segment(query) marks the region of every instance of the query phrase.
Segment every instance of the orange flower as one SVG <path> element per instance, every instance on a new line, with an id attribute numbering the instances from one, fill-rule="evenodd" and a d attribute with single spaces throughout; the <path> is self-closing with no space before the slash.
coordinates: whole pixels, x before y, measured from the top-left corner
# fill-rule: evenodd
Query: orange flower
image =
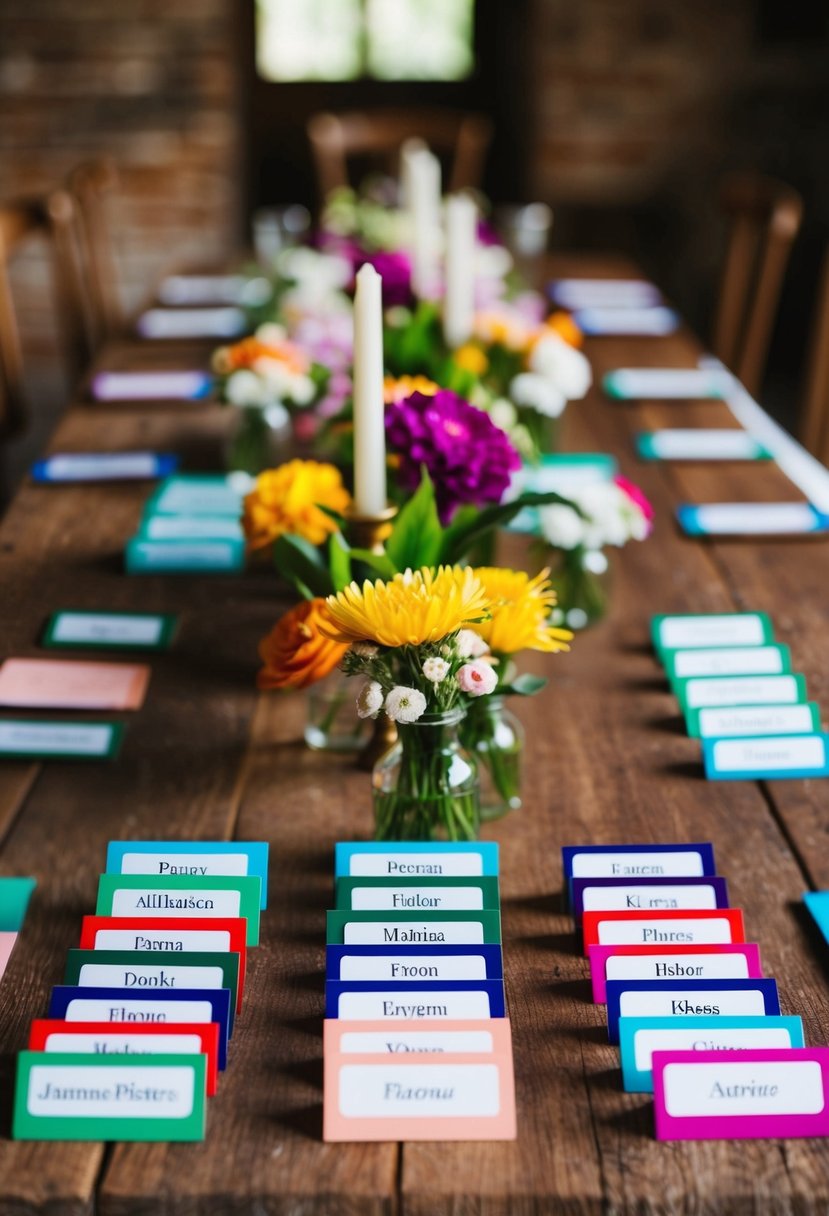
<path id="1" fill-rule="evenodd" d="M 577 348 L 581 347 L 584 341 L 582 332 L 572 318 L 570 314 L 562 311 L 558 311 L 551 314 L 544 324 L 570 345 Z M 544 335 L 542 330 L 539 336 Z"/>
<path id="2" fill-rule="evenodd" d="M 432 396 L 438 391 L 439 387 L 434 381 L 422 375 L 405 375 L 397 378 L 387 375 L 384 380 L 384 400 L 387 405 L 398 402 L 417 392 Z"/>
<path id="3" fill-rule="evenodd" d="M 253 335 L 227 347 L 222 347 L 215 351 L 213 357 L 213 367 L 218 374 L 227 375 L 239 369 L 251 369 L 261 359 L 283 363 L 289 371 L 299 374 L 306 374 L 309 364 L 308 357 L 300 347 L 289 341 L 265 341 Z"/>
<path id="4" fill-rule="evenodd" d="M 341 514 L 350 505 L 350 495 L 344 486 L 338 469 L 330 464 L 296 459 L 258 476 L 254 490 L 245 497 L 242 522 L 249 550 L 264 548 L 285 533 L 297 535 L 315 545 L 321 545 L 336 528 L 335 522 L 320 508 L 325 507 Z"/>
<path id="5" fill-rule="evenodd" d="M 320 622 L 325 621 L 331 629 L 332 625 L 324 600 L 318 598 L 302 602 L 281 617 L 271 631 L 260 643 L 259 653 L 264 665 L 257 677 L 257 686 L 262 690 L 283 689 L 303 689 L 325 677 L 338 665 L 348 646 L 325 637 L 319 631 Z"/>

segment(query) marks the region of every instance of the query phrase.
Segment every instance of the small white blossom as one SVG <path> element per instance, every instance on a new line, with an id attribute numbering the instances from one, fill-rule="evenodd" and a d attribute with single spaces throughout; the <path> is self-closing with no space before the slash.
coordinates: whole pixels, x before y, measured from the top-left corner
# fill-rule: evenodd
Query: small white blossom
<path id="1" fill-rule="evenodd" d="M 537 342 L 532 351 L 528 362 L 530 371 L 540 375 L 549 381 L 569 400 L 579 399 L 585 396 L 592 382 L 592 374 L 590 364 L 585 356 L 552 331 Z"/>
<path id="2" fill-rule="evenodd" d="M 381 685 L 376 681 L 365 681 L 357 697 L 357 713 L 360 718 L 375 718 L 383 706 L 383 695 Z"/>
<path id="3" fill-rule="evenodd" d="M 449 664 L 442 658 L 435 656 L 431 656 L 425 660 L 422 666 L 422 670 L 425 678 L 434 684 L 440 684 L 445 678 L 449 671 Z"/>
<path id="4" fill-rule="evenodd" d="M 229 403 L 241 407 L 262 407 L 268 403 L 268 394 L 262 379 L 252 371 L 247 369 L 241 369 L 232 373 L 227 379 L 225 387 L 225 394 Z"/>
<path id="5" fill-rule="evenodd" d="M 553 380 L 534 372 L 525 372 L 514 377 L 510 384 L 509 392 L 516 405 L 527 407 L 546 417 L 557 418 L 563 413 L 567 403 L 567 398 L 564 393 Z"/>
<path id="6" fill-rule="evenodd" d="M 472 630 L 462 628 L 458 633 L 456 642 L 458 654 L 462 658 L 477 658 L 487 653 L 489 648 L 480 636 Z"/>
<path id="7" fill-rule="evenodd" d="M 425 711 L 427 703 L 424 694 L 416 689 L 403 686 L 394 686 L 385 697 L 385 709 L 389 718 L 395 722 L 410 723 L 419 719 Z"/>

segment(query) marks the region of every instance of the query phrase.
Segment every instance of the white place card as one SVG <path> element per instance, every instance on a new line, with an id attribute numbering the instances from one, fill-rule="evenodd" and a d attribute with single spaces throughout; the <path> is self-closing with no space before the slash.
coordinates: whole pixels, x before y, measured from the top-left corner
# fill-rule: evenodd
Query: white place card
<path id="1" fill-rule="evenodd" d="M 368 922 L 350 921 L 345 924 L 343 935 L 344 945 L 439 944 L 484 944 L 484 926 L 482 922 L 431 921 L 421 929 L 398 921 L 376 921 Z"/>
<path id="2" fill-rule="evenodd" d="M 91 383 L 91 395 L 95 401 L 106 402 L 200 400 L 209 395 L 213 385 L 213 376 L 203 371 L 164 370 L 143 372 L 135 371 L 97 373 Z"/>
<path id="3" fill-rule="evenodd" d="M 690 678 L 678 687 L 680 700 L 688 710 L 716 707 L 758 704 L 762 705 L 799 703 L 802 699 L 803 682 L 797 675 L 785 674 L 776 676 L 721 677 Z"/>
<path id="4" fill-rule="evenodd" d="M 155 308 L 148 310 L 139 317 L 136 327 L 140 336 L 149 339 L 187 339 L 196 338 L 229 339 L 241 336 L 244 332 L 247 324 L 245 314 L 239 307 L 218 307 L 214 308 Z"/>
<path id="5" fill-rule="evenodd" d="M 667 307 L 656 306 L 643 308 L 607 307 L 590 307 L 577 310 L 573 315 L 573 319 L 581 330 L 589 336 L 664 336 L 675 332 L 679 325 L 679 318 L 677 313 Z"/>
<path id="6" fill-rule="evenodd" d="M 798 535 L 826 532 L 829 527 L 829 516 L 820 513 L 807 502 L 754 503 L 716 503 L 700 505 L 682 505 L 677 510 L 677 518 L 683 530 L 690 536 L 753 536 Z"/>
<path id="7" fill-rule="evenodd" d="M 603 383 L 608 394 L 619 399 L 686 400 L 721 399 L 727 390 L 730 377 L 713 369 L 621 368 L 607 374 Z M 712 433 L 690 430 L 666 430 L 654 433 L 661 436 L 674 435 L 696 435 Z"/>
<path id="8" fill-rule="evenodd" d="M 641 434 L 636 438 L 637 453 L 646 460 L 685 461 L 755 461 L 769 458 L 769 454 L 748 432 L 736 429 L 668 429 Z"/>
<path id="9" fill-rule="evenodd" d="M 659 615 L 654 618 L 652 631 L 654 643 L 659 650 L 745 646 L 758 646 L 772 640 L 772 631 L 770 619 L 766 613 L 738 613 L 669 615 Z"/>
<path id="10" fill-rule="evenodd" d="M 704 649 L 698 648 L 674 652 L 670 659 L 669 674 L 676 679 L 695 677 L 749 675 L 777 675 L 790 670 L 788 649 L 774 644 L 766 646 Z"/>

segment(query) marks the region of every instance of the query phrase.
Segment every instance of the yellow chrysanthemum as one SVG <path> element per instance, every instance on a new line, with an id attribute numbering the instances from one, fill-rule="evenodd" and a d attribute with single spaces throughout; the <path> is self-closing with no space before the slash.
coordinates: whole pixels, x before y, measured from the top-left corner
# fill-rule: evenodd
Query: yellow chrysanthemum
<path id="1" fill-rule="evenodd" d="M 492 602 L 490 618 L 470 626 L 497 654 L 512 654 L 527 649 L 552 653 L 569 649 L 568 643 L 574 635 L 568 630 L 556 628 L 549 624 L 549 616 L 557 598 L 548 580 L 548 568 L 532 579 L 526 572 L 494 567 L 480 567 L 474 572 Z"/>
<path id="2" fill-rule="evenodd" d="M 339 513 L 345 512 L 350 503 L 350 496 L 336 467 L 330 464 L 312 461 L 294 460 L 259 475 L 254 489 L 244 500 L 243 526 L 249 550 L 261 549 L 287 533 L 299 536 L 318 546 L 335 530 L 337 524 L 319 507 L 326 507 Z"/>
<path id="3" fill-rule="evenodd" d="M 355 582 L 326 601 L 329 615 L 335 626 L 328 635 L 341 642 L 368 641 L 391 647 L 435 642 L 484 618 L 490 609 L 489 598 L 471 568 L 441 567 L 435 572 L 427 568 L 395 575 L 390 581 L 363 582 L 362 587 Z"/>
<path id="4" fill-rule="evenodd" d="M 401 401 L 416 392 L 431 396 L 439 391 L 439 387 L 434 381 L 422 375 L 406 375 L 399 377 L 386 376 L 384 380 L 384 400 L 387 405 Z"/>
<path id="5" fill-rule="evenodd" d="M 486 354 L 480 347 L 468 342 L 454 352 L 453 360 L 456 366 L 477 376 L 483 375 L 487 371 L 489 364 Z"/>

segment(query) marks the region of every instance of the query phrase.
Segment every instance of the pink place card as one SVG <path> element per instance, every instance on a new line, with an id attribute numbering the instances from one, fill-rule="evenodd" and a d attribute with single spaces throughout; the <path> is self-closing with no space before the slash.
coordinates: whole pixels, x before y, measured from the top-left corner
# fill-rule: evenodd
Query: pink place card
<path id="1" fill-rule="evenodd" d="M 698 945 L 604 945 L 592 944 L 587 948 L 590 963 L 593 999 L 594 1003 L 606 1003 L 606 981 L 624 979 L 728 979 L 759 978 L 763 976 L 758 945 L 713 943 Z"/>
<path id="2" fill-rule="evenodd" d="M 149 666 L 121 663 L 34 659 L 7 659 L 0 667 L 0 705 L 21 708 L 108 710 L 138 709 L 144 700 L 150 675 Z"/>
<path id="3" fill-rule="evenodd" d="M 324 1054 L 397 1056 L 429 1053 L 510 1055 L 512 1050 L 510 1021 L 506 1017 L 486 1020 L 401 1020 L 361 1021 L 357 1023 L 336 1019 L 324 1019 Z"/>
<path id="4" fill-rule="evenodd" d="M 512 1051 L 498 1054 L 409 1053 L 391 1056 L 327 1053 L 324 1062 L 324 1097 L 323 1140 L 346 1142 L 373 1141 L 444 1141 L 513 1140 L 516 1135 L 516 1124 Z M 352 1031 L 360 1024 L 350 1023 Z"/>
<path id="5" fill-rule="evenodd" d="M 18 935 L 16 932 L 1 931 L 0 934 L 0 978 L 2 978 L 7 966 Z"/>
<path id="6" fill-rule="evenodd" d="M 653 1052 L 655 1129 L 657 1140 L 739 1139 L 829 1136 L 829 1047 L 802 1048 L 746 1049 L 735 1051 L 711 1051 Z"/>

